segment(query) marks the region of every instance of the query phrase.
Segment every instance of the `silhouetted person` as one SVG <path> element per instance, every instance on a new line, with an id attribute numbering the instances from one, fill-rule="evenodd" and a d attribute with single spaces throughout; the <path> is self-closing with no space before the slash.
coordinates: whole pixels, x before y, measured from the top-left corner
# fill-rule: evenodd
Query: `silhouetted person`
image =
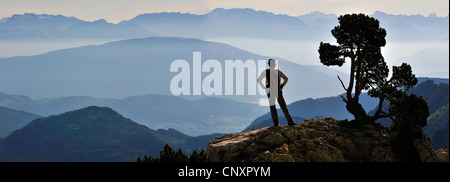
<path id="1" fill-rule="evenodd" d="M 262 72 L 258 79 L 258 82 L 261 87 L 266 90 L 268 96 L 270 108 L 271 115 L 274 125 L 274 126 L 278 126 L 279 121 L 278 120 L 278 116 L 275 104 L 275 99 L 278 101 L 279 105 L 283 112 L 286 118 L 289 125 L 295 125 L 291 117 L 287 108 L 286 103 L 282 94 L 282 90 L 288 81 L 288 77 L 281 71 L 277 69 L 275 69 L 276 65 L 275 59 L 269 59 L 268 63 L 270 68 Z M 264 85 L 261 80 L 266 79 L 266 84 Z M 281 83 L 281 78 L 283 78 L 283 83 Z"/>

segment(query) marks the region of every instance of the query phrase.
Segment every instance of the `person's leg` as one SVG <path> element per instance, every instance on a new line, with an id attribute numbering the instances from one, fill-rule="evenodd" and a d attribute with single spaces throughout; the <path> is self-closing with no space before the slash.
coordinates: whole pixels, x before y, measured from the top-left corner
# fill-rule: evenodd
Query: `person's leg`
<path id="1" fill-rule="evenodd" d="M 268 95 L 270 109 L 271 115 L 274 125 L 274 126 L 278 126 L 278 116 L 275 103 L 275 99 L 274 97 L 270 97 L 270 92 Z"/>
<path id="2" fill-rule="evenodd" d="M 278 126 L 279 121 L 278 120 L 278 116 L 277 112 L 276 107 L 275 105 L 271 106 L 270 105 L 270 110 L 272 119 L 274 124 L 274 126 Z"/>
<path id="3" fill-rule="evenodd" d="M 284 114 L 286 119 L 287 119 L 288 125 L 295 125 L 295 123 L 294 123 L 292 118 L 287 108 L 286 103 L 282 94 L 282 91 L 279 91 L 278 93 L 278 97 L 277 99 L 281 109 L 282 109 L 282 110 Z"/>

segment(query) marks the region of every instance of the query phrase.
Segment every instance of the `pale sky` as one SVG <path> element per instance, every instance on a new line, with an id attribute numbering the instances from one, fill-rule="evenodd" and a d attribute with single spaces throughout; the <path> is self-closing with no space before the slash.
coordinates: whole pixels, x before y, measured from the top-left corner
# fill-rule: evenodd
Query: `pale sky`
<path id="1" fill-rule="evenodd" d="M 319 11 L 325 13 L 332 13 L 339 15 L 349 13 L 360 13 L 371 14 L 377 10 L 391 14 L 404 14 L 408 15 L 417 14 L 421 14 L 427 16 L 433 12 L 442 17 L 449 14 L 449 0 L 165 0 L 161 1 L 149 0 L 0 0 L 0 18 L 8 17 L 14 14 L 32 13 L 43 14 L 60 14 L 66 16 L 74 16 L 82 20 L 91 21 L 103 19 L 113 23 L 117 23 L 123 20 L 128 20 L 140 14 L 146 13 L 163 12 L 177 12 L 197 14 L 204 14 L 209 12 L 215 8 L 249 8 L 271 12 L 276 14 L 299 15 L 306 14 L 315 11 Z"/>

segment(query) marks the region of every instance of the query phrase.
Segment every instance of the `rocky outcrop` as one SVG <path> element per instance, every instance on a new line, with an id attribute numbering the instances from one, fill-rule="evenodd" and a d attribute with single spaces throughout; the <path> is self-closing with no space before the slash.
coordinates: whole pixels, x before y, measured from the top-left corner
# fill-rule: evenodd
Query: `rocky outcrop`
<path id="1" fill-rule="evenodd" d="M 217 138 L 209 143 L 207 149 L 207 160 L 213 162 L 253 161 L 264 162 L 349 162 L 356 161 L 379 162 L 389 162 L 400 161 L 393 152 L 392 140 L 395 133 L 391 133 L 387 128 L 367 124 L 357 128 L 351 126 L 347 120 L 336 120 L 331 118 L 327 118 L 322 120 L 306 120 L 300 124 L 292 126 L 267 127 L 243 133 L 232 133 Z M 448 151 L 444 150 L 434 151 L 430 142 L 426 140 L 416 140 L 415 144 L 422 161 L 443 161 L 448 162 Z"/>

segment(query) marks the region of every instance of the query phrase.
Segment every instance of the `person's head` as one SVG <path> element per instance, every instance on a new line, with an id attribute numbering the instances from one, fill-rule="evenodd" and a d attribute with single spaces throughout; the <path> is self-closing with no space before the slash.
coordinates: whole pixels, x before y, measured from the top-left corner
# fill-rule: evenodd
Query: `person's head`
<path id="1" fill-rule="evenodd" d="M 276 60 L 274 59 L 269 59 L 268 62 L 268 66 L 269 64 L 270 68 L 275 68 L 276 66 Z"/>

